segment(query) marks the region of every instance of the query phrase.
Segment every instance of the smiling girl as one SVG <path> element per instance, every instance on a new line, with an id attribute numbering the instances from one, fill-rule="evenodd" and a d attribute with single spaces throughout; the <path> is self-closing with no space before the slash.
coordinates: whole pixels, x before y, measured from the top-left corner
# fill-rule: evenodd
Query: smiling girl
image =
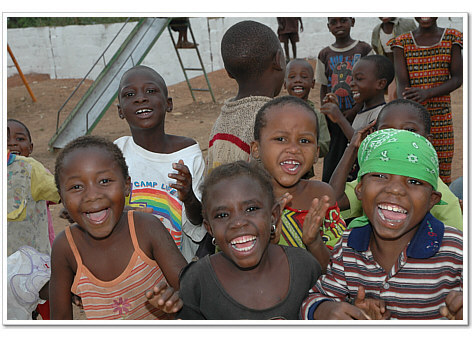
<path id="1" fill-rule="evenodd" d="M 124 213 L 125 199 L 130 192 L 130 179 L 124 157 L 117 146 L 102 138 L 91 136 L 83 136 L 69 143 L 58 156 L 55 169 L 55 180 L 63 203 L 70 216 L 76 223 L 58 235 L 53 245 L 51 262 L 52 268 L 50 288 L 51 319 L 72 319 L 71 293 L 80 296 L 87 319 L 168 319 L 172 317 L 151 306 L 145 296 L 145 291 L 161 280 L 166 280 L 174 288 L 179 288 L 178 275 L 186 262 L 163 224 L 151 214 L 130 211 Z"/>

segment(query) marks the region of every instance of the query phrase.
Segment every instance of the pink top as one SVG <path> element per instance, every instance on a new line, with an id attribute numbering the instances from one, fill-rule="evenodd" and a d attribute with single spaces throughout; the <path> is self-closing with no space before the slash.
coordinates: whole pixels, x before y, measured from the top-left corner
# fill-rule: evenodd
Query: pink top
<path id="1" fill-rule="evenodd" d="M 146 256 L 139 246 L 134 226 L 133 211 L 128 211 L 128 223 L 134 249 L 133 254 L 126 269 L 116 278 L 110 281 L 103 281 L 96 278 L 83 264 L 69 227 L 65 229 L 66 236 L 77 263 L 77 271 L 70 291 L 82 298 L 83 306 L 87 319 L 102 320 L 114 319 L 125 320 L 134 320 L 173 319 L 173 315 L 167 314 L 151 305 L 145 296 L 145 291 L 151 288 L 165 278 L 157 263 Z"/>

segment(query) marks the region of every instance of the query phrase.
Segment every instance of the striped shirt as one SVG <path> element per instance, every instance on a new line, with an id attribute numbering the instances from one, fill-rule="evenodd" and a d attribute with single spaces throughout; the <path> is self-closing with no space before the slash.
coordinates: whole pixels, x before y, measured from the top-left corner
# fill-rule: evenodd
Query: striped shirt
<path id="1" fill-rule="evenodd" d="M 356 298 L 359 286 L 364 286 L 367 298 L 381 299 L 385 301 L 386 307 L 391 313 L 391 319 L 410 320 L 426 320 L 443 318 L 439 312 L 439 308 L 445 305 L 445 299 L 448 293 L 453 290 L 462 291 L 462 232 L 453 227 L 447 226 L 428 213 L 420 225 L 415 235 L 396 261 L 390 272 L 386 272 L 375 260 L 369 246 L 372 229 L 370 223 L 362 227 L 350 229 L 345 231 L 341 240 L 335 247 L 331 263 L 327 271 L 326 275 L 322 276 L 310 291 L 308 297 L 303 303 L 301 309 L 301 315 L 303 319 L 312 319 L 317 306 L 324 301 L 350 301 Z"/>
<path id="2" fill-rule="evenodd" d="M 100 320 L 110 320 L 114 319 L 123 320 L 138 320 L 173 319 L 170 315 L 152 306 L 145 296 L 145 291 L 149 289 L 165 278 L 160 268 L 155 261 L 148 258 L 139 246 L 135 231 L 131 210 L 128 214 L 128 222 L 133 245 L 135 250 L 125 270 L 116 278 L 111 281 L 103 281 L 95 277 L 82 262 L 80 255 L 74 241 L 69 226 L 65 230 L 66 236 L 77 263 L 77 269 L 73 284 L 71 288 L 71 292 L 81 297 L 83 306 L 87 319 Z"/>

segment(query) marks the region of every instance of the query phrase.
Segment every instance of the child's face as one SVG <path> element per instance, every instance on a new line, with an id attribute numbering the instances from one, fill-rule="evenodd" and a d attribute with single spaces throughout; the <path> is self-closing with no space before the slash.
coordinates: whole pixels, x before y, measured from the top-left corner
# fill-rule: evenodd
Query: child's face
<path id="1" fill-rule="evenodd" d="M 118 94 L 119 100 L 118 110 L 120 118 L 125 118 L 132 129 L 148 129 L 164 123 L 166 112 L 172 111 L 172 99 L 166 97 L 165 86 L 160 79 L 155 77 L 152 73 L 143 69 L 137 69 L 127 73 L 122 81 L 122 86 Z"/>
<path id="2" fill-rule="evenodd" d="M 350 36 L 350 33 L 351 27 L 355 26 L 354 25 L 354 19 L 349 17 L 332 17 L 328 18 L 328 23 L 327 25 L 330 32 L 337 38 L 345 38 Z"/>
<path id="3" fill-rule="evenodd" d="M 396 19 L 396 17 L 379 17 L 380 20 L 384 23 L 392 22 L 392 21 Z"/>
<path id="4" fill-rule="evenodd" d="M 425 129 L 424 123 L 419 116 L 419 115 L 411 105 L 395 105 L 389 107 L 386 111 L 382 112 L 380 118 L 377 123 L 379 130 L 391 128 L 397 129 L 406 130 L 419 134 L 427 139 L 429 136 Z"/>
<path id="5" fill-rule="evenodd" d="M 375 64 L 372 62 L 364 60 L 359 60 L 355 65 L 352 70 L 352 78 L 350 86 L 354 100 L 358 103 L 362 103 L 376 96 L 379 90 L 382 90 L 382 80 L 377 78 L 376 73 Z"/>
<path id="6" fill-rule="evenodd" d="M 286 75 L 284 85 L 284 87 L 287 91 L 289 95 L 295 96 L 300 98 L 306 101 L 308 98 L 311 89 L 314 88 L 315 82 L 313 72 L 313 70 L 307 67 L 304 63 L 295 60 L 290 62 L 286 70 Z"/>
<path id="7" fill-rule="evenodd" d="M 441 198 L 441 194 L 433 190 L 432 186 L 427 182 L 413 178 L 399 175 L 380 173 L 369 173 L 364 175 L 355 189 L 357 198 L 361 200 L 363 209 L 373 228 L 374 234 L 384 240 L 396 240 L 405 237 L 411 236 L 414 231 L 426 214 Z"/>
<path id="8" fill-rule="evenodd" d="M 125 203 L 125 197 L 130 193 L 130 178 L 124 178 L 120 167 L 109 154 L 100 148 L 94 147 L 75 149 L 64 158 L 63 167 L 60 176 L 60 197 L 71 218 L 94 238 L 104 238 L 109 236 L 122 216 Z"/>
<path id="9" fill-rule="evenodd" d="M 32 153 L 33 149 L 33 145 L 30 140 L 27 132 L 25 128 L 20 124 L 14 121 L 8 121 L 7 126 L 10 132 L 8 135 L 7 146 L 12 154 L 16 154 L 27 157 Z"/>
<path id="10" fill-rule="evenodd" d="M 260 140 L 253 142 L 251 146 L 251 153 L 255 159 L 259 159 L 278 185 L 285 188 L 291 187 L 297 184 L 302 176 L 310 169 L 317 160 L 318 156 L 318 152 L 316 124 L 316 119 L 315 114 L 296 104 L 284 104 L 286 105 L 272 107 L 266 113 L 266 126 L 260 131 Z"/>
<path id="11" fill-rule="evenodd" d="M 242 175 L 221 180 L 207 191 L 211 196 L 205 208 L 206 217 L 203 222 L 207 230 L 215 239 L 216 243 L 222 251 L 227 259 L 231 261 L 238 267 L 244 269 L 257 267 L 266 251 L 271 237 L 270 231 L 271 227 L 278 220 L 278 205 L 272 205 L 270 200 L 265 193 L 258 181 L 248 176 Z"/>

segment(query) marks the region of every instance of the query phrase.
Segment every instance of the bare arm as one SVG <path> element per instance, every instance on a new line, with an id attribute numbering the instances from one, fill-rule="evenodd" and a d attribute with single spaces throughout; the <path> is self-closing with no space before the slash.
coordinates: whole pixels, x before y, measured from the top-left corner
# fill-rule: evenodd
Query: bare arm
<path id="1" fill-rule="evenodd" d="M 409 87 L 410 85 L 409 75 L 408 74 L 406 61 L 403 53 L 403 49 L 398 47 L 392 47 L 394 57 L 394 61 L 395 73 L 397 84 L 397 94 L 398 98 L 403 98 L 403 93 L 406 87 Z"/>
<path id="2" fill-rule="evenodd" d="M 50 314 L 52 320 L 69 320 L 73 319 L 71 287 L 74 279 L 75 273 L 69 262 L 72 259 L 73 255 L 69 246 L 64 232 L 61 232 L 56 238 L 53 244 L 51 259 L 51 277 L 49 285 Z"/>
<path id="3" fill-rule="evenodd" d="M 334 171 L 329 182 L 333 189 L 339 207 L 341 211 L 346 210 L 350 208 L 350 204 L 345 192 L 346 181 L 349 173 L 357 157 L 358 150 L 361 142 L 370 132 L 376 122 L 375 120 L 365 127 L 355 132 L 349 144 Z"/>

